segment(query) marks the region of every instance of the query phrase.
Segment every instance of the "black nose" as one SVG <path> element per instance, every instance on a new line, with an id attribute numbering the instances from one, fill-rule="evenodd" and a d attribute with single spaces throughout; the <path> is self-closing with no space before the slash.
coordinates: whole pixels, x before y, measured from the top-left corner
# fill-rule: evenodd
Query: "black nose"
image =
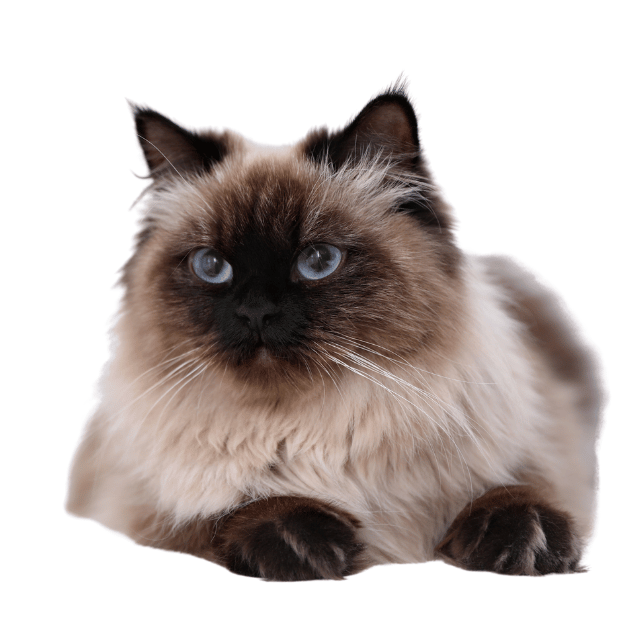
<path id="1" fill-rule="evenodd" d="M 245 319 L 251 329 L 259 334 L 271 322 L 272 318 L 276 317 L 280 311 L 279 307 L 269 301 L 265 301 L 257 304 L 242 304 L 235 310 L 238 317 Z"/>

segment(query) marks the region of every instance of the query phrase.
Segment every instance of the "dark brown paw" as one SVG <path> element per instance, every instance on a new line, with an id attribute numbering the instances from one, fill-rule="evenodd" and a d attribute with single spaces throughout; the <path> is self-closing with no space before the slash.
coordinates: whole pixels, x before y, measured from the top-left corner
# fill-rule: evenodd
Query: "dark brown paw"
<path id="1" fill-rule="evenodd" d="M 357 542 L 355 529 L 359 523 L 352 517 L 328 505 L 311 499 L 288 497 L 276 497 L 251 504 L 235 512 L 224 524 L 220 532 L 222 561 L 228 569 L 235 573 L 278 581 L 293 581 L 317 579 L 340 579 L 355 571 L 356 558 L 362 551 L 362 546 Z"/>
<path id="2" fill-rule="evenodd" d="M 529 487 L 515 486 L 494 489 L 470 504 L 458 515 L 443 540 L 436 548 L 436 552 L 452 563 L 470 570 L 490 571 L 512 575 L 540 575 L 581 571 L 578 566 L 580 550 L 571 520 L 568 515 L 541 501 Z"/>

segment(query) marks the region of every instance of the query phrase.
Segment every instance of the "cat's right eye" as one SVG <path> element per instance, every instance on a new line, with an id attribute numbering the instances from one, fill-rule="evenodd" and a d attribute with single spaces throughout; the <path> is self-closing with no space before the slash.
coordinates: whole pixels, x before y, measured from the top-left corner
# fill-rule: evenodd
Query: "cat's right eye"
<path id="1" fill-rule="evenodd" d="M 205 282 L 212 284 L 223 284 L 228 282 L 232 279 L 233 273 L 232 267 L 221 255 L 211 248 L 201 248 L 192 253 L 190 260 L 190 265 L 193 272 L 197 277 Z"/>
<path id="2" fill-rule="evenodd" d="M 309 246 L 302 251 L 298 257 L 296 263 L 296 270 L 302 278 L 312 281 L 317 281 L 330 275 L 340 266 L 343 254 L 337 247 L 327 244 L 315 244 Z"/>

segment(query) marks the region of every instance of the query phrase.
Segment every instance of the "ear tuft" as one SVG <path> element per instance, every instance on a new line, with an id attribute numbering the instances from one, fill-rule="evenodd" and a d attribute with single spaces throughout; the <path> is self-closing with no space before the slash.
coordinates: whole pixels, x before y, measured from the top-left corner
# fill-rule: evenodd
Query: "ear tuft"
<path id="1" fill-rule="evenodd" d="M 166 175 L 178 174 L 182 175 L 186 172 L 209 172 L 215 164 L 223 159 L 227 152 L 224 136 L 209 133 L 201 135 L 182 128 L 166 117 L 151 109 L 131 104 L 134 116 L 137 135 L 152 177 L 157 178 Z"/>
<path id="2" fill-rule="evenodd" d="M 402 168 L 412 169 L 417 166 L 420 155 L 420 149 L 416 116 L 402 83 L 398 83 L 369 102 L 355 118 L 341 131 L 332 134 L 322 131 L 310 135 L 305 151 L 315 160 L 321 160 L 327 156 L 332 164 L 337 168 L 348 162 L 356 163 L 364 157 L 379 154 L 384 157 L 390 157 Z"/>
<path id="3" fill-rule="evenodd" d="M 395 208 L 399 212 L 410 214 L 431 232 L 447 236 L 451 228 L 451 220 L 446 207 L 439 196 L 421 152 L 416 115 L 406 92 L 405 84 L 401 79 L 391 87 L 370 101 L 344 129 L 332 133 L 323 128 L 311 132 L 301 145 L 305 156 L 320 164 L 328 164 L 336 170 L 344 166 L 358 166 L 362 161 L 378 155 L 388 160 L 392 170 L 405 175 L 405 184 L 416 187 L 418 191 L 414 198 Z"/>

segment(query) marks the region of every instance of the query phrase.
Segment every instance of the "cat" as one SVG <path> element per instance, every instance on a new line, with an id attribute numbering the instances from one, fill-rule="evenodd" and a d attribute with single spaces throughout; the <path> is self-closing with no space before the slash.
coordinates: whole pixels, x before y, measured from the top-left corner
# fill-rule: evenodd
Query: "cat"
<path id="1" fill-rule="evenodd" d="M 224 566 L 234 573 L 274 580 L 340 579 L 376 564 L 422 562 L 438 558 L 465 569 L 528 575 L 581 571 L 580 559 L 592 527 L 596 481 L 595 444 L 601 401 L 594 357 L 582 344 L 557 298 L 508 258 L 464 255 L 455 244 L 452 214 L 433 181 L 423 155 L 415 113 L 404 86 L 399 83 L 374 98 L 341 131 L 315 130 L 294 146 L 262 147 L 232 132 L 191 132 L 151 109 L 133 105 L 137 134 L 152 179 L 134 253 L 122 271 L 123 298 L 112 355 L 101 382 L 102 400 L 74 457 L 67 507 L 74 514 L 92 518 L 144 545 L 193 554 Z"/>

